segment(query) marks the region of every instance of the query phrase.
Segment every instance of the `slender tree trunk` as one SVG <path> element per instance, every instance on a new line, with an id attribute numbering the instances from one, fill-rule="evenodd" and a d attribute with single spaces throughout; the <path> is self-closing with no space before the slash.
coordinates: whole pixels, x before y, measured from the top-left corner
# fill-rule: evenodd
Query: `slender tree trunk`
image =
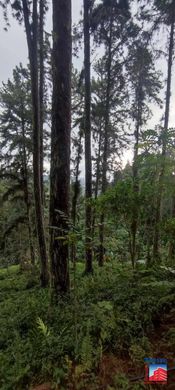
<path id="1" fill-rule="evenodd" d="M 81 147 L 82 138 L 81 134 L 80 134 L 78 142 L 77 159 L 75 171 L 75 180 L 74 184 L 75 184 L 74 188 L 74 192 L 72 200 L 72 208 L 71 215 L 73 224 L 75 227 L 76 221 L 76 216 L 77 202 L 80 188 L 78 187 L 80 186 L 79 179 L 79 171 L 81 158 L 81 154 L 82 146 Z"/>
<path id="2" fill-rule="evenodd" d="M 102 171 L 102 194 L 106 191 L 107 183 L 107 171 L 108 163 L 107 165 L 108 153 L 108 149 L 109 123 L 110 105 L 110 101 L 111 79 L 111 75 L 112 53 L 112 28 L 113 22 L 112 13 L 111 11 L 110 28 L 110 32 L 108 46 L 107 72 L 107 82 L 106 97 L 105 118 L 104 140 L 103 162 Z M 99 266 L 103 266 L 104 250 L 104 223 L 105 217 L 103 211 L 100 217 L 99 236 L 100 243 L 99 254 Z"/>
<path id="3" fill-rule="evenodd" d="M 139 186 L 138 167 L 138 159 L 139 153 L 138 155 L 139 140 L 140 132 L 142 124 L 142 114 L 143 92 L 143 62 L 140 63 L 140 68 L 138 78 L 138 83 L 136 89 L 136 97 L 135 95 L 136 103 L 136 114 L 134 115 L 136 119 L 136 126 L 134 134 L 135 140 L 134 148 L 133 169 L 132 167 L 133 175 L 133 199 L 132 210 L 131 233 L 131 244 L 130 242 L 131 255 L 132 267 L 134 268 L 135 267 L 136 257 L 136 241 L 138 225 L 139 212 L 138 205 Z"/>
<path id="4" fill-rule="evenodd" d="M 152 236 L 152 228 L 153 222 L 151 217 L 150 215 L 147 219 L 145 226 L 146 238 L 147 247 L 146 264 L 147 268 L 149 268 L 151 263 L 151 252 Z"/>
<path id="5" fill-rule="evenodd" d="M 27 218 L 28 223 L 29 243 L 30 248 L 31 262 L 33 266 L 35 263 L 35 256 L 33 244 L 32 232 L 30 216 L 30 203 L 29 199 L 28 182 L 28 178 L 27 159 L 26 152 L 25 133 L 25 125 L 24 118 L 23 114 L 22 115 L 22 127 L 23 147 L 23 158 L 22 156 L 23 162 L 23 170 L 22 175 L 23 173 L 24 192 L 24 198 L 26 206 Z M 23 113 L 23 104 L 22 106 L 22 113 Z"/>
<path id="6" fill-rule="evenodd" d="M 172 234 L 172 235 L 169 241 L 168 257 L 171 262 L 174 263 L 175 255 L 175 247 L 174 232 L 174 228 Z M 172 199 L 172 206 L 171 213 L 171 217 L 175 222 L 175 194 L 173 194 Z M 172 177 L 173 182 L 174 181 L 174 177 Z"/>
<path id="7" fill-rule="evenodd" d="M 59 294 L 65 294 L 69 289 L 69 266 L 68 262 L 69 252 L 68 238 L 67 236 L 68 230 L 69 208 L 70 176 L 70 139 L 71 117 L 71 67 L 72 63 L 71 36 L 71 0 L 53 0 L 53 52 L 52 56 L 53 66 L 53 89 L 52 112 L 51 150 L 50 194 L 50 225 L 51 231 L 50 250 L 52 279 L 52 283 L 54 294 L 57 300 Z"/>
<path id="8" fill-rule="evenodd" d="M 38 35 L 37 33 L 38 27 L 37 0 L 33 0 L 33 22 L 31 27 L 29 20 L 29 12 L 28 5 L 26 0 L 22 0 L 23 6 L 23 10 L 26 33 L 28 48 L 30 65 L 31 79 L 32 100 L 33 118 L 33 164 L 34 186 L 35 212 L 36 216 L 37 236 L 38 234 L 39 249 L 41 265 L 41 286 L 46 287 L 49 282 L 48 264 L 47 255 L 46 244 L 44 228 L 43 213 L 42 208 L 41 193 L 40 172 L 40 120 L 39 99 L 38 76 L 38 49 L 37 51 Z"/>
<path id="9" fill-rule="evenodd" d="M 90 0 L 84 0 L 84 58 L 85 80 L 85 202 L 86 200 L 85 207 L 85 250 L 86 260 L 85 273 L 90 273 L 93 271 L 92 262 L 92 226 L 92 209 L 91 205 L 92 191 L 92 176 L 91 153 L 91 116 L 90 118 L 91 110 L 91 91 L 90 68 L 90 7 Z"/>
<path id="10" fill-rule="evenodd" d="M 102 140 L 102 126 L 100 122 L 99 136 L 98 147 L 97 163 L 96 172 L 95 190 L 95 199 L 97 199 L 99 187 L 100 175 L 100 166 L 101 156 Z"/>
<path id="11" fill-rule="evenodd" d="M 136 239 L 138 223 L 138 202 L 137 198 L 139 193 L 138 172 L 138 149 L 139 137 L 139 133 L 141 122 L 141 116 L 140 101 L 141 97 L 139 92 L 138 97 L 138 112 L 137 123 L 135 133 L 134 157 L 133 164 L 133 206 L 132 213 L 131 234 L 131 259 L 133 268 L 135 267 L 136 255 Z M 141 86 L 138 87 L 141 88 Z"/>
<path id="12" fill-rule="evenodd" d="M 78 144 L 77 159 L 75 176 L 74 189 L 74 191 L 72 199 L 72 207 L 71 214 L 72 222 L 74 227 L 76 226 L 76 222 L 77 206 L 78 197 L 80 192 L 79 172 L 80 163 L 81 159 L 81 149 L 82 151 L 81 142 L 82 137 L 80 133 Z M 76 247 L 75 243 L 72 243 L 71 250 L 71 260 L 74 264 L 76 257 Z"/>
<path id="13" fill-rule="evenodd" d="M 156 204 L 155 223 L 154 237 L 153 248 L 153 261 L 156 261 L 160 259 L 159 245 L 160 235 L 160 226 L 161 212 L 161 208 L 163 189 L 163 185 L 165 170 L 166 157 L 167 147 L 167 138 L 169 119 L 170 100 L 171 94 L 171 89 L 172 67 L 173 56 L 174 42 L 174 34 L 175 12 L 175 7 L 173 7 L 172 19 L 170 31 L 169 47 L 168 64 L 167 86 L 166 93 L 165 115 L 164 122 L 164 126 L 162 134 L 162 144 L 161 165 L 159 179 L 158 188 L 158 192 Z"/>
<path id="14" fill-rule="evenodd" d="M 97 199 L 99 187 L 100 175 L 100 167 L 101 153 L 102 135 L 102 125 L 100 122 L 99 131 L 98 149 L 97 161 L 96 174 L 95 186 L 95 190 L 94 194 L 95 200 Z M 95 225 L 96 219 L 96 215 L 95 208 L 93 210 L 92 227 L 92 238 L 94 241 Z"/>
<path id="15" fill-rule="evenodd" d="M 39 85 L 39 89 L 40 109 L 40 170 L 41 190 L 41 195 L 42 203 L 44 206 L 44 194 L 43 173 L 44 157 L 43 148 L 43 132 L 44 112 L 44 101 L 43 103 L 44 95 L 44 0 L 39 0 L 39 66 L 40 70 Z"/>

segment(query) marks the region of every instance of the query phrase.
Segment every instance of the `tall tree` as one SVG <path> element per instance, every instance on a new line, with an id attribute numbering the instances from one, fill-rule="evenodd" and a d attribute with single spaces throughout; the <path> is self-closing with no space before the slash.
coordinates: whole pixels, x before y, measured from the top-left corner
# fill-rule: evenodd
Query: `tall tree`
<path id="1" fill-rule="evenodd" d="M 107 133 L 108 137 L 106 139 L 106 133 L 105 129 L 106 123 L 106 102 L 104 98 L 104 90 L 105 92 L 108 84 L 108 79 L 106 59 L 106 54 L 95 64 L 94 68 L 96 77 L 92 79 L 92 111 L 91 115 L 92 119 L 93 153 L 93 178 L 94 176 L 93 185 L 94 197 L 96 200 L 100 191 L 102 191 L 102 179 L 104 170 L 103 159 L 105 147 L 107 142 L 106 180 L 107 185 L 107 173 L 111 175 L 115 170 L 124 146 L 126 137 L 124 129 L 124 125 L 127 112 L 126 106 L 127 96 L 122 70 L 122 66 L 115 58 L 115 60 L 111 67 L 111 83 L 109 103 L 109 123 Z M 98 218 L 97 214 L 94 206 L 93 211 L 93 221 L 92 226 L 93 238 L 95 233 L 95 222 Z M 98 260 L 103 261 L 103 256 L 99 254 L 99 246 L 96 246 Z M 102 227 L 100 224 L 100 232 Z"/>
<path id="2" fill-rule="evenodd" d="M 71 60 L 72 56 L 71 31 L 71 0 L 53 0 L 53 51 L 52 55 L 53 67 L 53 91 L 52 114 L 51 149 L 50 193 L 50 227 L 51 231 L 50 252 L 51 261 L 52 281 L 53 288 L 56 296 L 66 293 L 69 289 L 69 268 L 68 261 L 69 251 L 68 238 L 69 200 L 70 174 L 70 138 L 71 116 Z"/>
<path id="3" fill-rule="evenodd" d="M 6 184 L 7 188 L 3 195 L 3 200 L 6 201 L 10 198 L 13 204 L 19 200 L 25 202 L 25 211 L 24 216 L 27 221 L 28 231 L 31 262 L 35 263 L 31 217 L 31 167 L 32 145 L 31 139 L 32 131 L 32 121 L 30 83 L 30 79 L 28 70 L 23 68 L 20 63 L 20 66 L 15 68 L 13 72 L 13 80 L 8 80 L 7 84 L 3 83 L 3 87 L 0 91 L 0 102 L 1 106 L 0 123 L 0 130 L 1 164 L 0 175 L 7 180 Z M 13 225 L 15 228 L 15 221 L 13 215 Z M 20 222 L 22 219 L 22 215 L 20 212 Z M 17 216 L 17 220 L 19 221 L 19 216 Z M 11 225 L 8 224 L 8 230 Z"/>
<path id="4" fill-rule="evenodd" d="M 159 179 L 158 191 L 156 204 L 155 223 L 154 237 L 153 250 L 153 260 L 157 261 L 160 257 L 159 249 L 160 231 L 161 207 L 163 190 L 163 186 L 165 170 L 166 161 L 168 132 L 169 118 L 170 103 L 171 91 L 171 86 L 172 70 L 174 47 L 174 37 L 175 15 L 175 1 L 173 0 L 171 4 L 168 3 L 161 8 L 159 3 L 156 2 L 158 9 L 160 6 L 160 12 L 165 13 L 166 17 L 166 21 L 170 26 L 169 39 L 168 56 L 167 77 L 166 94 L 165 103 L 165 107 L 164 124 L 161 136 L 162 140 L 161 166 L 160 170 Z"/>
<path id="5" fill-rule="evenodd" d="M 131 250 L 131 257 L 133 269 L 135 265 L 136 255 L 136 237 L 138 228 L 139 216 L 139 144 L 142 128 L 146 124 L 151 112 L 148 105 L 149 102 L 159 102 L 158 93 L 160 89 L 159 74 L 156 73 L 153 56 L 150 50 L 145 43 L 143 38 L 138 42 L 137 40 L 130 51 L 127 67 L 131 84 L 131 114 L 135 124 L 134 139 L 134 147 L 133 170 L 133 202 L 132 211 L 131 234 L 131 240 L 130 244 Z"/>
<path id="6" fill-rule="evenodd" d="M 73 69 L 72 78 L 72 124 L 71 139 L 72 151 L 71 162 L 73 166 L 72 172 L 71 172 L 73 188 L 72 203 L 72 207 L 71 212 L 72 220 L 74 227 L 76 224 L 76 213 L 78 197 L 80 192 L 80 183 L 79 179 L 80 169 L 80 163 L 82 158 L 83 150 L 83 144 L 82 146 L 84 135 L 84 98 L 83 100 L 84 94 L 84 86 L 82 82 L 83 81 L 82 72 L 80 73 L 75 69 Z"/>
<path id="7" fill-rule="evenodd" d="M 104 112 L 105 110 L 104 119 L 104 141 L 102 161 L 102 193 L 106 192 L 107 184 L 108 156 L 109 146 L 110 119 L 111 105 L 111 100 L 113 88 L 115 82 L 113 77 L 115 72 L 120 68 L 119 73 L 121 69 L 119 63 L 115 63 L 116 57 L 118 61 L 120 56 L 123 56 L 123 45 L 127 38 L 126 31 L 124 27 L 130 15 L 128 1 L 123 2 L 121 1 L 110 0 L 109 2 L 102 0 L 94 9 L 92 16 L 92 28 L 96 42 L 104 44 L 105 48 L 105 54 L 103 58 L 105 73 L 105 103 Z M 100 219 L 99 238 L 100 242 L 99 251 L 99 265 L 103 266 L 104 248 L 104 223 L 105 217 L 102 211 Z"/>
<path id="8" fill-rule="evenodd" d="M 41 195 L 42 205 L 44 202 L 44 198 L 43 177 L 43 131 L 44 111 L 44 60 L 44 26 L 45 6 L 45 1 L 43 0 L 39 0 L 39 70 L 40 68 L 39 77 L 39 90 L 40 110 L 40 171 L 41 191 Z"/>
<path id="9" fill-rule="evenodd" d="M 75 229 L 77 220 L 77 206 L 78 200 L 81 190 L 81 186 L 79 178 L 80 170 L 80 164 L 82 157 L 82 153 L 83 149 L 82 144 L 82 139 L 83 133 L 82 135 L 82 130 L 81 127 L 78 133 L 78 138 L 73 139 L 74 145 L 74 151 L 76 151 L 76 155 L 74 159 L 73 179 L 72 184 L 72 193 L 73 191 L 72 198 L 71 217 L 73 225 L 73 229 Z M 74 264 L 75 266 L 76 254 L 76 247 L 75 242 L 72 242 L 71 249 L 71 260 Z"/>
<path id="10" fill-rule="evenodd" d="M 86 263 L 85 272 L 90 274 L 93 270 L 92 263 L 92 210 L 91 204 L 92 190 L 92 175 L 91 152 L 91 75 L 90 52 L 90 18 L 91 4 L 91 0 L 84 0 L 84 62 L 85 84 L 85 123 L 84 127 L 85 131 L 85 203 L 85 247 Z"/>
<path id="11" fill-rule="evenodd" d="M 33 118 L 33 165 L 34 187 L 35 210 L 38 241 L 41 266 L 41 275 L 40 275 L 42 287 L 46 287 L 49 281 L 48 264 L 46 244 L 43 215 L 41 193 L 40 148 L 40 109 L 39 88 L 38 65 L 38 0 L 17 0 L 13 1 L 5 0 L 6 1 L 2 4 L 4 11 L 6 22 L 7 20 L 7 7 L 10 3 L 13 11 L 13 15 L 20 23 L 24 20 L 28 50 L 30 67 L 31 81 L 32 108 Z"/>
<path id="12" fill-rule="evenodd" d="M 43 212 L 42 208 L 41 187 L 40 155 L 40 105 L 39 94 L 38 71 L 38 14 L 37 10 L 38 2 L 37 0 L 33 0 L 32 5 L 33 6 L 32 13 L 32 20 L 30 23 L 30 12 L 29 5 L 27 0 L 22 0 L 22 6 L 25 26 L 28 48 L 30 65 L 31 79 L 32 104 L 33 118 L 33 164 L 34 186 L 35 209 L 36 213 L 36 221 L 38 237 L 40 254 L 41 266 L 41 285 L 45 288 L 48 284 L 49 280 L 48 265 L 46 244 L 44 228 Z"/>

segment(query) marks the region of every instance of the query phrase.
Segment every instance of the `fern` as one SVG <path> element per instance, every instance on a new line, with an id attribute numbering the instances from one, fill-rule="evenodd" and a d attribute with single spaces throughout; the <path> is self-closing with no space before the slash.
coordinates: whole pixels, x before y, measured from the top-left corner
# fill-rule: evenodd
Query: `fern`
<path id="1" fill-rule="evenodd" d="M 37 326 L 41 333 L 46 337 L 48 337 L 50 334 L 50 330 L 48 328 L 46 324 L 45 325 L 43 321 L 39 316 L 37 319 Z"/>
<path id="2" fill-rule="evenodd" d="M 81 361 L 85 369 L 89 369 L 92 367 L 93 361 L 93 347 L 92 338 L 90 334 L 89 323 L 87 326 L 86 334 L 84 338 L 83 339 L 81 349 Z"/>

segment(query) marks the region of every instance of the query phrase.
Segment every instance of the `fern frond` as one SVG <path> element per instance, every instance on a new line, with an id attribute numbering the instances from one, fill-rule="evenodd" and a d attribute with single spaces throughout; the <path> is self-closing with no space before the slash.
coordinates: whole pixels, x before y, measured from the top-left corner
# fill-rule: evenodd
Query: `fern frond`
<path id="1" fill-rule="evenodd" d="M 50 335 L 50 331 L 47 326 L 48 325 L 44 324 L 43 320 L 39 317 L 38 316 L 36 323 L 37 321 L 37 326 L 41 333 L 46 337 L 48 337 Z"/>

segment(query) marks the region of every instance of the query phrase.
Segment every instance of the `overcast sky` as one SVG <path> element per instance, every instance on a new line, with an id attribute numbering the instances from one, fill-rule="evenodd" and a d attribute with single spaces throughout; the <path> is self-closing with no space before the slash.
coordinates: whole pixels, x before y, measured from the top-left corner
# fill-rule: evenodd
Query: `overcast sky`
<path id="1" fill-rule="evenodd" d="M 18 25 L 17 21 L 10 17 L 10 22 L 11 26 L 8 31 L 9 32 L 4 31 L 5 24 L 3 20 L 2 9 L 0 9 L 0 52 L 1 56 L 0 65 L 0 85 L 2 81 L 6 82 L 8 78 L 11 78 L 13 69 L 17 65 L 21 62 L 25 66 L 27 62 L 27 48 L 24 27 Z M 170 114 L 170 118 L 169 127 L 175 127 L 175 74 L 172 80 L 172 94 Z M 83 2 L 83 0 L 72 0 L 72 15 L 73 23 L 76 23 L 78 21 Z M 148 123 L 148 127 L 154 127 L 158 123 L 163 112 L 158 109 L 156 105 L 152 107 L 153 115 L 152 120 Z M 50 10 L 47 17 L 46 31 L 51 32 L 52 21 L 51 2 L 50 0 Z M 164 73 L 163 77 L 165 80 L 167 71 L 167 66 L 165 61 L 161 61 L 158 66 Z M 131 159 L 132 153 L 127 152 L 124 157 L 125 163 L 128 158 Z M 164 91 L 161 96 L 163 100 L 166 92 Z M 162 42 L 164 41 L 164 37 L 162 35 Z M 159 36 L 159 43 L 161 40 Z M 80 62 L 83 60 L 81 57 Z M 173 74 L 175 73 L 173 70 Z"/>
<path id="2" fill-rule="evenodd" d="M 5 21 L 4 23 L 3 18 L 2 9 L 0 7 L 0 54 L 1 58 L 0 63 L 0 85 L 3 80 L 6 82 L 8 78 L 12 76 L 12 71 L 16 65 L 22 62 L 24 66 L 27 62 L 27 50 L 26 39 L 24 29 L 24 27 L 19 25 L 16 20 L 10 17 L 10 22 L 11 26 L 8 30 L 8 32 L 4 31 Z M 76 23 L 78 21 L 83 0 L 72 0 L 72 15 L 73 23 Z M 49 6 L 50 10 L 47 15 L 47 19 L 46 30 L 51 33 L 52 19 L 51 4 L 51 0 Z"/>

